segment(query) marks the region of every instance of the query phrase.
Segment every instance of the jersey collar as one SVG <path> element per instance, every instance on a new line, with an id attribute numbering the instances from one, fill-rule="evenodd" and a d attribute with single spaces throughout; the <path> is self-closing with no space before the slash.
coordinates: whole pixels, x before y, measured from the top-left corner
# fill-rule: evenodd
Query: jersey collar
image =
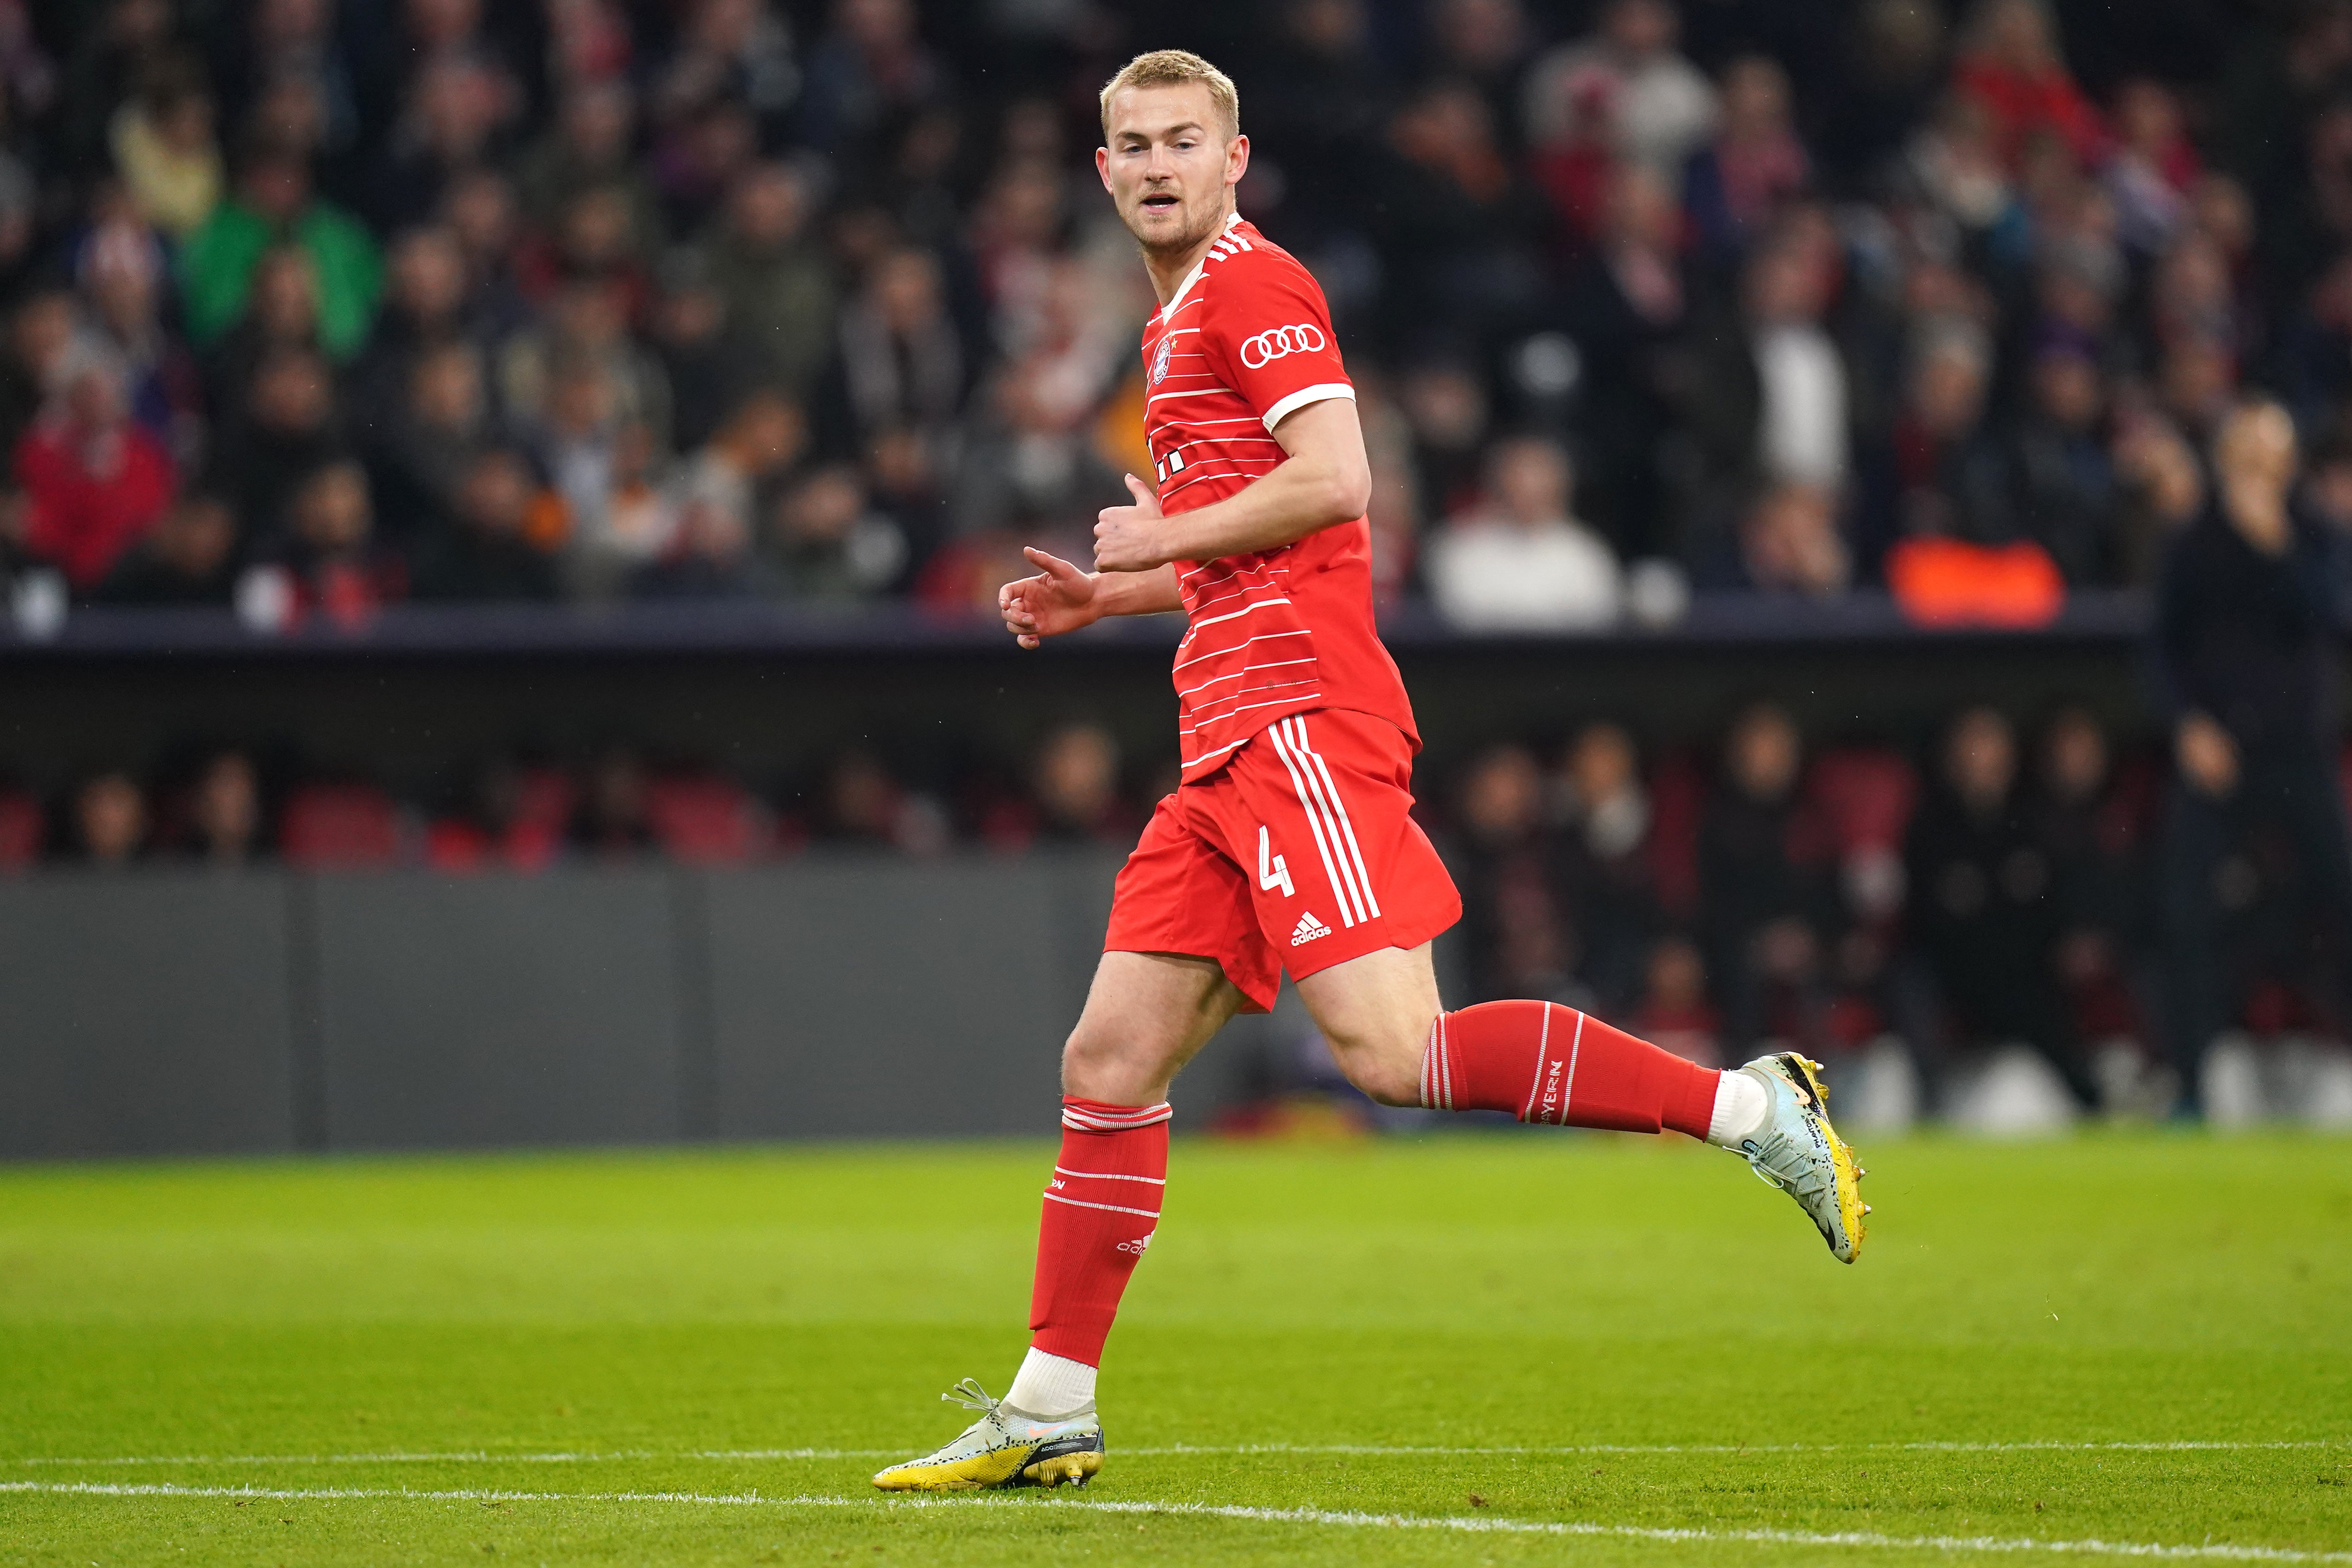
<path id="1" fill-rule="evenodd" d="M 1160 312 L 1160 319 L 1164 322 L 1183 300 L 1191 289 L 1202 278 L 1209 254 L 1205 250 L 1203 256 L 1188 273 Z M 1223 232 L 1229 234 L 1243 219 L 1237 210 L 1229 216 Z"/>

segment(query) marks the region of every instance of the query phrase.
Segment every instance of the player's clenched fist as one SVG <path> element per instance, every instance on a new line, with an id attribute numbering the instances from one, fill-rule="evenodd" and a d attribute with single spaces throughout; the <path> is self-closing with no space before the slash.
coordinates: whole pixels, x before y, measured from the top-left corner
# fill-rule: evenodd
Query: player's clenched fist
<path id="1" fill-rule="evenodd" d="M 1164 564 L 1170 558 L 1159 551 L 1162 515 L 1156 495 L 1131 473 L 1124 480 L 1136 501 L 1133 505 L 1103 509 L 1096 527 L 1096 570 L 1102 572 L 1144 572 Z"/>
<path id="2" fill-rule="evenodd" d="M 1041 570 L 1037 575 L 1006 584 L 999 591 L 1000 610 L 1007 628 L 1024 648 L 1036 648 L 1042 638 L 1080 629 L 1100 616 L 1093 577 L 1069 563 L 1030 546 L 1023 553 Z"/>

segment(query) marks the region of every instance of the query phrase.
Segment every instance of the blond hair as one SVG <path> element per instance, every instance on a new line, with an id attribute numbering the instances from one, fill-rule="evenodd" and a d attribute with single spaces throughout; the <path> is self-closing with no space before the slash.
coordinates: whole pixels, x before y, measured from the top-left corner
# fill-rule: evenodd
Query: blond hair
<path id="1" fill-rule="evenodd" d="M 1109 136 L 1111 106 L 1114 94 L 1127 89 L 1200 83 L 1205 87 L 1228 138 L 1239 134 L 1238 91 L 1231 79 L 1202 57 L 1185 50 L 1166 49 L 1143 53 L 1129 62 L 1102 88 L 1099 100 L 1104 135 Z"/>

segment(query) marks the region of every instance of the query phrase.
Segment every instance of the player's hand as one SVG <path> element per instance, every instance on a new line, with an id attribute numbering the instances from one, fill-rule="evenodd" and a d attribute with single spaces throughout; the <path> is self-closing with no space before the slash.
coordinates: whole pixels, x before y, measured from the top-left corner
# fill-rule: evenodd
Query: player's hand
<path id="1" fill-rule="evenodd" d="M 1023 551 L 1027 559 L 1041 569 L 1038 575 L 1006 584 L 1000 589 L 999 606 L 1007 629 L 1024 648 L 1036 648 L 1043 638 L 1079 629 L 1100 617 L 1093 577 L 1069 563 L 1032 546 Z"/>
<path id="2" fill-rule="evenodd" d="M 1160 542 L 1162 514 L 1156 495 L 1133 474 L 1127 474 L 1124 480 L 1135 501 L 1133 505 L 1103 509 L 1096 527 L 1096 569 L 1099 572 L 1143 572 L 1154 569 L 1174 559 L 1161 552 Z"/>

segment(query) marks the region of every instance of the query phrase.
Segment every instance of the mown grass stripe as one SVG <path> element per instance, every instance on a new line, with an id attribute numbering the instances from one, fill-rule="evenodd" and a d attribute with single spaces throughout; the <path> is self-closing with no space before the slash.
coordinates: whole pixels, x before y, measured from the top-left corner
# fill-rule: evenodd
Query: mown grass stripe
<path id="1" fill-rule="evenodd" d="M 2352 1437 L 2295 1440 L 1990 1441 L 1921 1441 L 1845 1444 L 1489 1446 L 1303 1444 L 1118 1446 L 1112 1450 L 1120 1457 L 1243 1457 L 1259 1455 L 1404 1457 L 1721 1455 L 1859 1452 L 1997 1453 L 2266 1451 L 2352 1447 Z M 890 1458 L 905 1452 L 898 1448 L 772 1448 L 768 1449 L 556 1451 L 505 1453 L 487 1450 L 289 1455 L 23 1457 L 8 1462 L 26 1467 L 83 1468 L 220 1465 L 224 1466 L 415 1464 L 564 1464 L 698 1460 L 730 1462 L 814 1461 Z"/>
<path id="2" fill-rule="evenodd" d="M 1607 1538 L 1678 1543 L 1748 1543 L 1944 1552 L 2035 1553 L 2290 1563 L 2352 1563 L 2352 1552 L 2212 1543 L 2181 1544 L 2013 1537 L 1895 1536 L 1864 1531 L 1817 1532 L 1768 1529 L 1714 1529 L 1437 1515 L 1424 1516 L 1192 1503 L 1062 1500 L 1052 1506 L 1102 1512 L 1358 1528 Z M 844 1509 L 1004 1506 L 1000 1500 L 928 1498 L 856 1498 L 650 1491 L 556 1493 L 474 1489 L 438 1489 L 206 1488 L 159 1483 L 0 1481 L 0 1492 L 121 1498 L 248 1499 L 284 1501 L 373 1500 L 637 1504 Z"/>

